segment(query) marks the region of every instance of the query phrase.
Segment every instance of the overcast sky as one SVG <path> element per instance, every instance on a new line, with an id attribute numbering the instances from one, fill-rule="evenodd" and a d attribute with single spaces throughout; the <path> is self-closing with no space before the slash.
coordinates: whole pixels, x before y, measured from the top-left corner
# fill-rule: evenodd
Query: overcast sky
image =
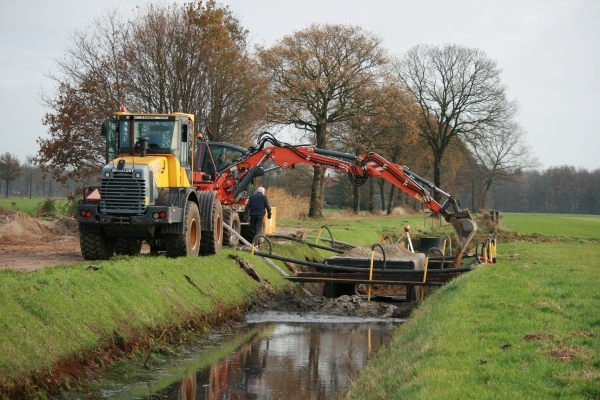
<path id="1" fill-rule="evenodd" d="M 251 41 L 269 46 L 285 35 L 306 27 L 311 23 L 338 23 L 359 25 L 382 38 L 384 46 L 393 54 L 399 55 L 418 44 L 440 45 L 454 43 L 482 49 L 503 68 L 502 80 L 508 87 L 509 98 L 518 100 L 522 109 L 518 119 L 527 133 L 527 139 L 542 163 L 542 168 L 564 165 L 594 169 L 600 168 L 600 72 L 600 0 L 422 0 L 418 1 L 398 0 L 339 1 L 329 0 L 230 0 L 221 2 L 230 7 L 249 31 Z M 88 21 L 103 10 L 117 5 L 126 13 L 146 2 L 131 0 L 27 0 L 15 1 L 1 0 L 0 5 L 0 154 L 11 151 L 23 161 L 39 149 L 35 139 L 48 135 L 41 121 L 45 111 L 37 98 L 42 90 L 52 93 L 54 84 L 45 76 L 48 71 L 57 71 L 54 59 L 59 58 L 69 44 L 69 35 L 76 29 L 85 29 Z"/>

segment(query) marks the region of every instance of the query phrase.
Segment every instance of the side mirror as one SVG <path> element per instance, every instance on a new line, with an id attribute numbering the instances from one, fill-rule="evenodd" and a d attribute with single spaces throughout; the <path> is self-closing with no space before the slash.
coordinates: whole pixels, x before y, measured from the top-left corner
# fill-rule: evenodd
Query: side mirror
<path id="1" fill-rule="evenodd" d="M 188 142 L 188 125 L 182 125 L 182 137 L 181 141 L 184 142 Z"/>
<path id="2" fill-rule="evenodd" d="M 102 125 L 101 130 L 101 135 L 105 137 L 107 136 L 107 124 L 105 121 Z"/>

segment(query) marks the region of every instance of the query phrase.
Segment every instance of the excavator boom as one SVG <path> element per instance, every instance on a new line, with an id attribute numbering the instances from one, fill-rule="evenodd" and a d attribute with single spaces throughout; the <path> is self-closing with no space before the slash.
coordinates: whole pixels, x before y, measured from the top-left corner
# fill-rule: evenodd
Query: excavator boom
<path id="1" fill-rule="evenodd" d="M 220 200 L 225 204 L 233 204 L 238 202 L 247 188 L 248 184 L 256 177 L 264 174 L 263 166 L 269 160 L 282 168 L 290 168 L 297 164 L 302 164 L 347 173 L 352 183 L 361 186 L 370 177 L 377 177 L 385 179 L 423 204 L 433 212 L 443 217 L 453 225 L 458 237 L 462 253 L 478 229 L 467 209 L 461 209 L 457 200 L 452 196 L 411 171 L 407 167 L 387 161 L 383 156 L 373 152 L 357 155 L 322 149 L 309 145 L 294 146 L 282 144 L 269 134 L 265 133 L 259 137 L 259 146 L 249 148 L 243 157 L 228 166 L 215 177 L 214 185 L 220 194 Z M 447 198 L 442 205 L 435 200 L 430 191 L 436 192 Z"/>

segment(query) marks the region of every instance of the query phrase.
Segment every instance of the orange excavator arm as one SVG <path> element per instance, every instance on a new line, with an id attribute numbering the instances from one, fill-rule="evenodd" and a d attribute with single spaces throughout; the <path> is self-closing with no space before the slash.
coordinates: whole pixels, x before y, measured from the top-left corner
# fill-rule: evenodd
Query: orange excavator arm
<path id="1" fill-rule="evenodd" d="M 452 196 L 414 173 L 404 166 L 390 162 L 380 155 L 372 152 L 358 155 L 327 150 L 308 145 L 293 146 L 282 144 L 270 136 L 263 134 L 259 140 L 259 146 L 255 148 L 250 148 L 244 157 L 222 171 L 215 181 L 215 186 L 219 191 L 222 202 L 229 204 L 236 203 L 249 184 L 255 177 L 263 175 L 265 171 L 262 167 L 269 160 L 281 168 L 290 168 L 297 164 L 301 164 L 343 172 L 347 173 L 353 184 L 358 185 L 365 183 L 368 177 L 376 177 L 383 178 L 425 205 L 433 212 L 443 217 L 452 224 L 457 232 L 461 248 L 464 249 L 477 230 L 477 226 L 470 216 L 468 210 L 460 208 L 459 202 Z M 429 190 L 436 192 L 447 198 L 442 205 L 434 199 Z M 268 141 L 272 144 L 267 146 Z"/>

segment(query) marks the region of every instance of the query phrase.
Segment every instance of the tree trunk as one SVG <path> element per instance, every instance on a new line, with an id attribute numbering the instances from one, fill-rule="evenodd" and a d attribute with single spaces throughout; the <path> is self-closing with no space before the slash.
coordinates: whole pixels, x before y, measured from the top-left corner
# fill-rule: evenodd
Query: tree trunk
<path id="1" fill-rule="evenodd" d="M 323 216 L 322 210 L 323 206 L 325 174 L 326 170 L 322 168 L 315 167 L 314 170 L 310 201 L 309 216 L 311 218 L 322 218 Z"/>
<path id="2" fill-rule="evenodd" d="M 480 191 L 478 204 L 479 208 L 485 209 L 487 206 L 487 202 L 489 190 L 493 181 L 489 180 L 482 185 L 482 189 Z"/>
<path id="3" fill-rule="evenodd" d="M 433 167 L 434 171 L 434 178 L 433 182 L 436 187 L 440 188 L 441 186 L 441 154 L 437 155 L 439 156 L 434 157 Z M 438 191 L 434 191 L 433 195 L 435 202 L 436 200 L 439 204 L 441 201 L 441 195 Z"/>
<path id="4" fill-rule="evenodd" d="M 314 168 L 313 180 L 311 189 L 311 193 L 309 211 L 309 218 L 322 218 L 323 214 L 322 212 L 324 196 L 325 174 L 326 170 L 322 168 Z M 317 123 L 315 134 L 316 148 L 326 148 L 327 144 L 327 126 L 325 122 Z"/>
<path id="5" fill-rule="evenodd" d="M 391 185 L 391 187 L 389 195 L 387 210 L 387 215 L 389 215 L 392 213 L 393 209 L 394 199 L 396 186 L 395 185 Z"/>
<path id="6" fill-rule="evenodd" d="M 368 211 L 372 214 L 375 210 L 374 191 L 374 180 L 369 178 L 369 194 Z"/>
<path id="7" fill-rule="evenodd" d="M 386 209 L 385 200 L 385 194 L 384 190 L 385 184 L 385 180 L 382 178 L 378 178 L 379 190 L 381 198 L 380 197 L 381 206 L 381 210 L 385 210 Z"/>
<path id="8" fill-rule="evenodd" d="M 353 212 L 357 214 L 359 213 L 360 209 L 360 190 L 359 186 L 353 185 Z"/>

